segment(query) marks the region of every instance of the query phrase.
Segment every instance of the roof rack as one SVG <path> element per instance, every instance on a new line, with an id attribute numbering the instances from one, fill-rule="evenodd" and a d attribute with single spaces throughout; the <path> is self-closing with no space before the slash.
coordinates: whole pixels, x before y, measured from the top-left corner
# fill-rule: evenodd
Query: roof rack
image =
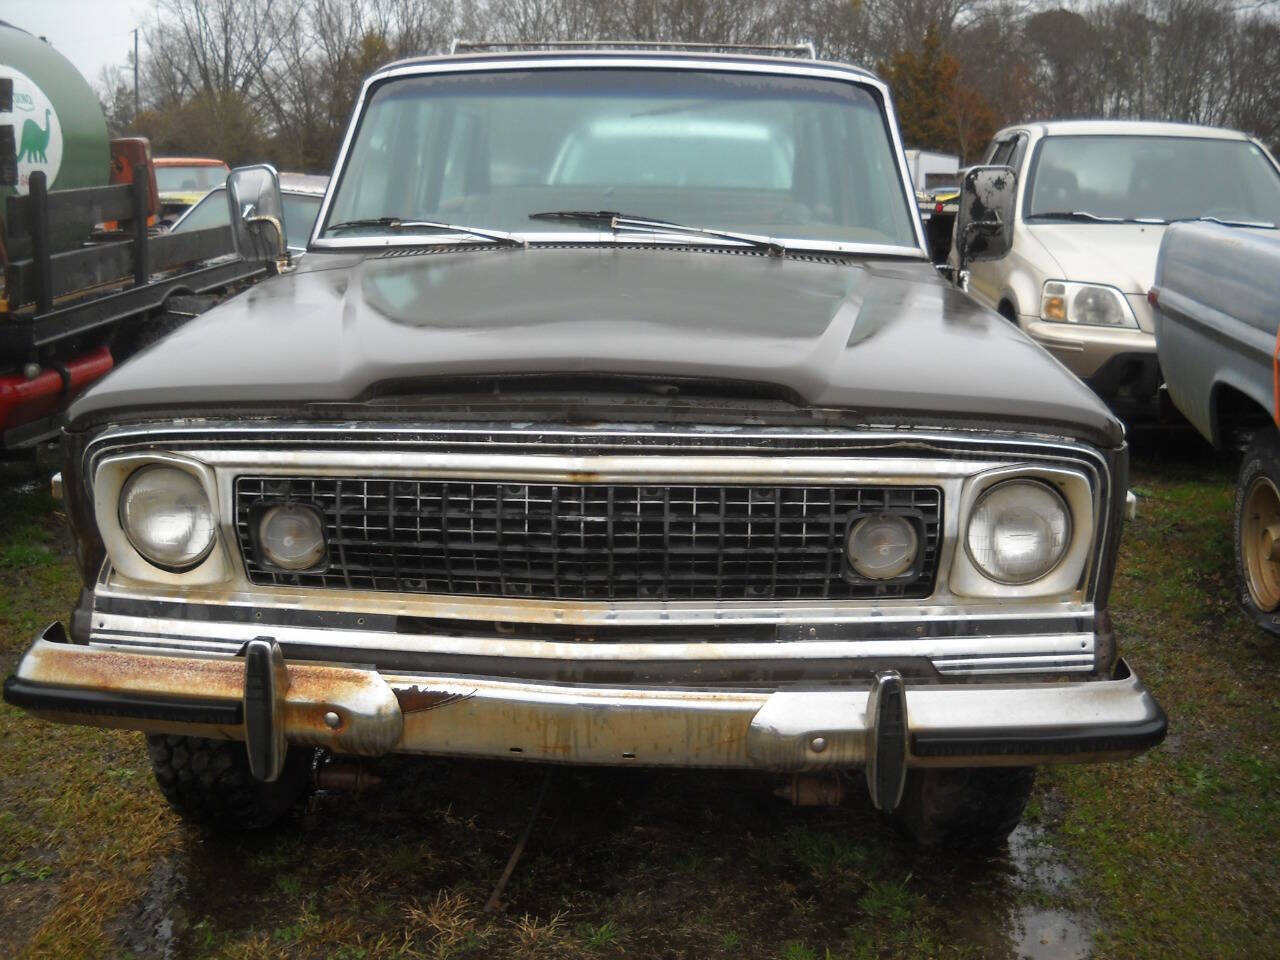
<path id="1" fill-rule="evenodd" d="M 496 41 L 471 41 L 454 38 L 450 47 L 450 54 L 498 51 L 580 49 L 684 51 L 730 53 L 761 53 L 771 55 L 783 55 L 804 56 L 810 59 L 816 59 L 816 51 L 812 41 L 796 44 L 735 44 L 688 42 L 587 40 L 583 41 L 516 42 Z"/>

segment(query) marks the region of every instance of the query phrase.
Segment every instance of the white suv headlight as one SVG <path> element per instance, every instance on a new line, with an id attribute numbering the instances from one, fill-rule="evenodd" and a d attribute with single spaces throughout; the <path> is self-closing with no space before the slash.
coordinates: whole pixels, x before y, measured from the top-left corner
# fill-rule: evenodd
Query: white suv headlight
<path id="1" fill-rule="evenodd" d="M 172 466 L 156 464 L 142 467 L 134 472 L 122 486 L 119 501 L 120 525 L 134 548 L 151 563 L 162 569 L 176 572 L 194 567 L 210 553 L 216 534 L 216 524 L 209 500 L 199 479 L 186 471 Z"/>
<path id="2" fill-rule="evenodd" d="M 1138 324 L 1133 310 L 1121 292 L 1114 287 L 1104 285 L 1061 281 L 1049 281 L 1044 284 L 1042 295 L 1041 318 L 1048 321 L 1091 326 L 1137 328 Z"/>

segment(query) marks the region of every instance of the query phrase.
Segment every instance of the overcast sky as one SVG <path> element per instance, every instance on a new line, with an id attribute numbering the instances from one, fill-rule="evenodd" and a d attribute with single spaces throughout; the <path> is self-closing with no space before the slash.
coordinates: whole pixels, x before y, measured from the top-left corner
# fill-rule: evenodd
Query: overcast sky
<path id="1" fill-rule="evenodd" d="M 37 36 L 43 36 L 76 66 L 90 83 L 96 85 L 101 67 L 108 65 L 125 66 L 133 43 L 132 31 L 148 17 L 152 10 L 151 0 L 0 0 L 0 19 Z"/>

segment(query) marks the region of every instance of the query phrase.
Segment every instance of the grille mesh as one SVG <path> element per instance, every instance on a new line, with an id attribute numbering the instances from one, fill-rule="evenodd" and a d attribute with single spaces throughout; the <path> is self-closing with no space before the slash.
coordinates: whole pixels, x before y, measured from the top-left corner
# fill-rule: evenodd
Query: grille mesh
<path id="1" fill-rule="evenodd" d="M 937 561 L 941 515 L 940 491 L 927 487 L 537 484 L 407 479 L 245 476 L 236 479 L 237 531 L 248 574 L 252 583 L 429 594 L 584 600 L 765 600 L 926 596 L 931 592 Z M 852 515 L 886 510 L 915 516 L 922 527 L 923 558 L 917 574 L 890 582 L 859 582 L 843 562 L 843 539 Z M 323 514 L 328 542 L 328 565 L 318 572 L 286 573 L 261 564 L 254 546 L 253 524 L 263 506 L 285 502 L 311 504 Z"/>

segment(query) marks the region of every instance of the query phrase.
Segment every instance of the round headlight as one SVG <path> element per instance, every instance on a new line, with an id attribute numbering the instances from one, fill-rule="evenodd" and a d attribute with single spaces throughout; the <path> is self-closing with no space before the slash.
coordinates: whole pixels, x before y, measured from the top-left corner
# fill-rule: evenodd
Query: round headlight
<path id="1" fill-rule="evenodd" d="M 1070 538 L 1070 514 L 1062 496 L 1045 484 L 1037 481 L 1015 480 L 1001 483 L 987 490 L 977 502 L 970 518 L 966 540 L 969 556 L 980 570 L 991 579 L 1005 584 L 1025 584 L 1041 578 L 1053 570 L 1066 552 Z"/>
<path id="2" fill-rule="evenodd" d="M 878 580 L 891 579 L 909 570 L 914 563 L 918 552 L 918 536 L 913 525 L 903 517 L 892 514 L 880 514 L 859 519 L 851 528 L 846 545 L 848 556 L 853 569 L 861 576 Z"/>
<path id="3" fill-rule="evenodd" d="M 120 523 L 131 544 L 144 558 L 158 567 L 172 571 L 181 571 L 195 566 L 210 553 L 216 534 L 216 524 L 208 498 L 200 481 L 184 470 L 164 465 L 144 466 L 132 474 L 122 488 L 119 507 Z"/>
<path id="4" fill-rule="evenodd" d="M 324 558 L 326 550 L 322 517 L 314 508 L 293 504 L 269 507 L 263 514 L 258 525 L 258 542 L 265 559 L 274 566 L 289 570 L 304 570 L 315 566 Z"/>

